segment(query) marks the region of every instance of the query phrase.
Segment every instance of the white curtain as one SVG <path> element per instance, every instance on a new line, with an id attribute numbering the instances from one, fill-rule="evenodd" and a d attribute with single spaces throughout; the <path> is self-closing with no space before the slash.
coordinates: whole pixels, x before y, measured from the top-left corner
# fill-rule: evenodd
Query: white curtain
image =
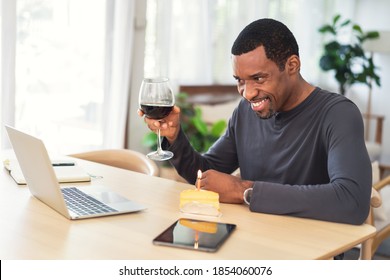
<path id="1" fill-rule="evenodd" d="M 100 93 L 104 91 L 104 99 L 102 103 L 102 114 L 99 106 L 90 112 L 95 113 L 97 121 L 93 124 L 93 131 L 85 129 L 86 125 L 81 121 L 79 126 L 75 121 L 66 124 L 68 129 L 70 124 L 78 127 L 70 133 L 65 132 L 65 137 L 55 129 L 43 128 L 45 143 L 52 146 L 62 146 L 52 149 L 61 153 L 66 152 L 100 148 L 123 148 L 125 144 L 125 136 L 129 97 L 130 78 L 131 74 L 133 36 L 134 32 L 135 0 L 106 0 L 106 23 L 103 16 L 96 26 L 84 25 L 79 28 L 85 31 L 86 36 L 92 36 L 106 26 L 106 41 L 96 41 L 96 47 L 105 49 L 104 76 L 104 88 L 99 88 L 101 81 L 96 79 L 96 87 L 91 89 L 78 88 L 74 90 L 80 93 L 77 97 L 88 105 L 88 97 L 94 95 L 93 103 L 100 97 L 96 98 Z M 17 9 L 18 1 L 12 0 L 1 0 L 1 88 L 0 109 L 1 133 L 0 142 L 1 148 L 10 148 L 8 138 L 4 129 L 4 124 L 17 125 L 16 110 L 17 102 L 15 81 L 17 77 L 15 63 L 17 56 Z M 53 58 L 56 59 L 60 56 L 69 56 L 69 64 L 84 76 L 79 78 L 76 74 L 61 73 L 55 66 L 50 71 L 41 76 L 49 82 L 53 78 L 63 81 L 64 87 L 71 85 L 75 76 L 78 80 L 90 79 L 88 75 L 91 64 L 84 68 L 84 64 L 77 68 L 78 62 L 73 49 L 68 49 Z M 46 0 L 45 5 L 58 7 L 60 3 L 67 9 L 72 9 L 73 15 L 60 19 L 65 22 L 73 20 L 73 16 L 80 18 L 84 17 L 88 22 L 87 13 L 93 10 L 93 1 L 68 1 L 58 2 L 54 0 L 51 2 Z M 46 113 L 48 105 L 38 109 L 44 114 L 44 119 L 26 121 L 27 125 L 34 125 L 52 118 L 54 114 Z M 92 64 L 96 62 L 95 68 L 102 67 L 102 61 L 92 61 Z M 26 102 L 26 107 L 37 109 L 33 104 Z M 91 138 L 97 140 L 91 143 L 86 137 L 86 133 Z M 36 5 L 40 8 L 40 1 L 27 3 Z M 46 70 L 51 68 L 50 64 L 45 61 Z M 35 131 L 29 130 L 39 137 L 43 136 Z M 66 110 L 60 114 L 66 119 Z M 62 124 L 62 120 L 56 122 L 59 128 Z M 57 30 L 57 34 L 63 34 L 63 30 Z M 49 96 L 53 96 L 57 93 L 51 91 Z M 73 97 L 68 96 L 68 101 L 74 100 Z M 28 96 L 33 100 L 37 101 L 34 96 Z M 36 61 L 31 66 L 36 69 Z M 53 102 L 62 103 L 54 98 Z M 78 40 L 71 36 L 69 40 Z M 20 92 L 22 85 L 18 84 Z M 19 78 L 24 75 L 19 73 Z M 31 4 L 29 8 L 34 9 Z M 92 127 L 89 123 L 88 129 Z M 79 107 L 74 110 L 81 110 Z"/>
<path id="2" fill-rule="evenodd" d="M 5 124 L 14 125 L 15 89 L 15 59 L 16 25 L 16 5 L 15 1 L 1 1 L 1 55 L 1 89 L 0 100 L 1 116 L 0 114 L 1 126 L 0 130 L 1 134 L 1 137 L 0 141 L 2 150 L 10 147 L 4 126 Z"/>
<path id="3" fill-rule="evenodd" d="M 123 148 L 125 145 L 126 122 L 129 104 L 129 96 L 130 74 L 132 59 L 132 48 L 134 33 L 134 20 L 135 0 L 114 0 L 112 1 L 107 1 L 107 37 L 105 87 L 105 91 L 103 109 L 103 144 L 104 148 Z"/>
<path id="4" fill-rule="evenodd" d="M 149 76 L 158 75 L 167 75 L 178 84 L 209 84 L 213 83 L 228 84 L 234 84 L 230 59 L 230 49 L 234 40 L 243 27 L 255 20 L 260 18 L 269 17 L 282 21 L 290 28 L 296 37 L 301 50 L 302 70 L 304 75 L 310 82 L 317 83 L 319 78 L 319 69 L 318 64 L 321 48 L 321 37 L 317 29 L 325 22 L 329 22 L 333 15 L 338 12 L 349 15 L 355 8 L 355 0 L 338 1 L 330 0 L 297 0 L 293 1 L 285 0 L 220 0 L 210 1 L 206 0 L 194 1 L 172 0 L 148 0 L 148 21 L 145 60 L 145 74 Z"/>

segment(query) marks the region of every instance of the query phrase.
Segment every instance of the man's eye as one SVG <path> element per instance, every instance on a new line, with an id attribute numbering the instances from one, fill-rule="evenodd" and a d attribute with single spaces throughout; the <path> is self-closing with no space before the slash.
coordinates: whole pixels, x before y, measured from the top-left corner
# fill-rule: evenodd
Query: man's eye
<path id="1" fill-rule="evenodd" d="M 245 81 L 243 79 L 237 78 L 236 79 L 237 83 L 240 85 L 242 85 Z"/>
<path id="2" fill-rule="evenodd" d="M 263 77 L 257 77 L 253 79 L 257 82 L 262 82 L 263 81 Z"/>

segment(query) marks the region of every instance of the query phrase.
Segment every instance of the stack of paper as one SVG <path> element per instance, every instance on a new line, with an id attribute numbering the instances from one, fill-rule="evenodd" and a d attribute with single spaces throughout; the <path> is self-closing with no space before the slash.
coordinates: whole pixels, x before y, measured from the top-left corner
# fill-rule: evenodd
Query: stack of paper
<path id="1" fill-rule="evenodd" d="M 80 167 L 75 162 L 67 160 L 52 160 L 53 167 L 55 171 L 59 183 L 80 182 L 87 182 L 91 181 L 91 176 Z M 20 167 L 16 159 L 5 159 L 3 162 L 4 167 L 8 170 L 10 174 L 17 184 L 26 184 L 26 182 Z"/>

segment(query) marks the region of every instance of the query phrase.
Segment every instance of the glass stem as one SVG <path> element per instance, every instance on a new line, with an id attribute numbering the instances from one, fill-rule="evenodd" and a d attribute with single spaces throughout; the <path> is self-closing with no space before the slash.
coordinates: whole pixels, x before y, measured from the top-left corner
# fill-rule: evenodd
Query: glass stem
<path id="1" fill-rule="evenodd" d="M 160 129 L 158 129 L 157 138 L 157 152 L 158 154 L 162 154 L 161 142 Z"/>

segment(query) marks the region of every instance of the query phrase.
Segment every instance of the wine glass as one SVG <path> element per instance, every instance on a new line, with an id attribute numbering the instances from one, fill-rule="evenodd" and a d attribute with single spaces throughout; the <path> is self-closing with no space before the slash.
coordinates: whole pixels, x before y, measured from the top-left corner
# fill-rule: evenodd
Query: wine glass
<path id="1" fill-rule="evenodd" d="M 169 84 L 169 79 L 164 77 L 158 78 L 144 78 L 141 85 L 139 93 L 139 104 L 146 117 L 160 121 L 164 118 L 169 115 L 173 108 L 175 102 L 175 98 Z M 160 129 L 158 129 L 157 134 L 157 151 L 152 152 L 147 155 L 147 157 L 153 160 L 158 161 L 162 161 L 167 160 L 173 157 L 173 153 L 169 151 L 162 150 L 161 145 Z"/>

